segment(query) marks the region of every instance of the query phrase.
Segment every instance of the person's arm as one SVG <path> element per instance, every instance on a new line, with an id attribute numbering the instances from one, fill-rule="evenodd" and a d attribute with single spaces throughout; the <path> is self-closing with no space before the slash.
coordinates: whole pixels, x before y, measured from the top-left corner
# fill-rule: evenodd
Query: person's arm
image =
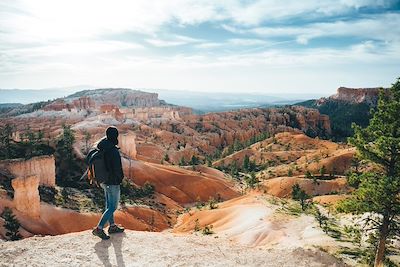
<path id="1" fill-rule="evenodd" d="M 115 179 L 120 183 L 121 183 L 124 176 L 122 166 L 121 157 L 119 152 L 118 149 L 112 149 L 112 159 L 111 163 L 112 168 L 112 172 L 115 176 Z"/>

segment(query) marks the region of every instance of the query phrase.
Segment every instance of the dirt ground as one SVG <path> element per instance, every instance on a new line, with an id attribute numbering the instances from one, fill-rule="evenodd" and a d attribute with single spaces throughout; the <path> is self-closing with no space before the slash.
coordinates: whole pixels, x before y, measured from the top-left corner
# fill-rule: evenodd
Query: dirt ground
<path id="1" fill-rule="evenodd" d="M 178 235 L 167 232 L 158 233 L 150 232 L 126 231 L 126 233 L 113 235 L 109 241 L 103 241 L 93 236 L 90 231 L 81 232 L 57 236 L 34 237 L 19 241 L 0 243 L 0 266 L 153 266 L 281 266 L 346 266 L 328 253 L 316 250 L 297 248 L 283 250 L 263 247 L 251 247 L 245 246 L 216 235 L 205 236 L 201 235 Z"/>

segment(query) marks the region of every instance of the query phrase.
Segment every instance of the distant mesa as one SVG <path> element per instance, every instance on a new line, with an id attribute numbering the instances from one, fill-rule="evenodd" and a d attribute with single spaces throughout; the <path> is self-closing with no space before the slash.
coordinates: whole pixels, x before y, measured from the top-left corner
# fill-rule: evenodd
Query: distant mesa
<path id="1" fill-rule="evenodd" d="M 332 127 L 332 134 L 335 140 L 343 140 L 347 137 L 352 135 L 353 131 L 351 127 L 352 122 L 365 128 L 368 123 L 371 116 L 370 111 L 371 108 L 375 108 L 377 105 L 380 90 L 383 90 L 384 94 L 388 94 L 390 90 L 383 88 L 376 87 L 374 88 L 353 88 L 341 87 L 337 89 L 337 93 L 329 97 L 325 97 L 318 99 L 301 102 L 296 104 L 297 105 L 318 109 L 321 114 L 328 115 L 331 121 Z"/>
<path id="2" fill-rule="evenodd" d="M 328 100 L 334 100 L 343 101 L 356 104 L 360 104 L 363 103 L 372 106 L 376 106 L 377 104 L 378 99 L 380 90 L 388 91 L 387 90 L 387 89 L 377 87 L 373 88 L 355 88 L 339 87 L 336 94 L 329 97 Z"/>
<path id="3" fill-rule="evenodd" d="M 158 99 L 158 93 L 151 93 L 135 90 L 124 88 L 102 88 L 104 89 L 86 90 L 78 92 L 66 97 L 66 101 L 71 100 L 88 99 L 88 97 L 94 102 L 98 105 L 101 104 L 111 104 L 122 107 L 151 107 L 155 106 L 166 105 L 165 101 Z"/>
<path id="4" fill-rule="evenodd" d="M 65 109 L 69 110 L 73 108 L 78 109 L 93 109 L 105 105 L 115 108 L 118 107 L 151 107 L 167 105 L 164 101 L 158 99 L 158 94 L 154 93 L 150 93 L 129 89 L 110 88 L 106 89 L 85 90 L 75 93 L 64 98 L 60 98 L 45 106 L 44 110 L 54 110 L 59 111 Z"/>
<path id="5" fill-rule="evenodd" d="M 96 117 L 102 121 L 106 120 L 113 125 L 115 121 L 124 122 L 128 120 L 139 121 L 151 119 L 171 119 L 178 120 L 184 115 L 188 115 L 192 114 L 192 109 L 169 104 L 164 101 L 159 99 L 157 93 L 150 93 L 124 88 L 106 88 L 104 89 L 85 90 L 73 94 L 63 98 L 59 98 L 53 101 L 41 102 L 25 105 L 7 105 L 3 112 L 2 117 L 18 116 L 35 118 L 46 117 L 56 117 L 68 120 L 82 120 L 88 117 Z"/>

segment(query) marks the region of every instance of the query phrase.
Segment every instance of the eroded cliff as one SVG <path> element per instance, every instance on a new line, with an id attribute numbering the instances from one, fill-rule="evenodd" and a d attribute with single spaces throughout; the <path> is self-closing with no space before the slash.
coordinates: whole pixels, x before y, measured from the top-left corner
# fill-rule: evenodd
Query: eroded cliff
<path id="1" fill-rule="evenodd" d="M 20 177 L 37 176 L 39 180 L 39 184 L 54 187 L 55 185 L 55 161 L 54 156 L 44 156 L 34 157 L 28 160 L 22 159 L 16 159 L 6 160 L 0 161 L 0 167 L 8 170 L 12 174 L 16 177 Z"/>

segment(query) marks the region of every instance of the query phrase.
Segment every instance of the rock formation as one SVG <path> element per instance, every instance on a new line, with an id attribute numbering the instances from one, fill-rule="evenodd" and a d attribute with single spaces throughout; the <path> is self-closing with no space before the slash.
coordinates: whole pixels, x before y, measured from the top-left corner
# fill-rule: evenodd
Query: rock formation
<path id="1" fill-rule="evenodd" d="M 0 167 L 8 170 L 12 174 L 16 177 L 22 177 L 22 178 L 34 175 L 39 179 L 39 184 L 54 187 L 55 185 L 55 161 L 54 156 L 41 156 L 37 157 L 34 157 L 28 160 L 22 159 L 18 159 L 6 160 L 0 161 Z"/>
<path id="2" fill-rule="evenodd" d="M 39 176 L 34 176 L 19 177 L 12 180 L 12 186 L 14 189 L 14 197 L 13 201 L 16 209 L 24 214 L 34 218 L 40 218 L 40 198 L 38 189 L 39 183 Z"/>
<path id="3" fill-rule="evenodd" d="M 383 90 L 384 94 L 388 95 L 391 92 L 387 89 L 381 88 L 353 88 L 339 87 L 336 94 L 329 97 L 325 97 L 315 100 L 310 100 L 298 103 L 295 105 L 300 105 L 305 107 L 318 109 L 320 113 L 328 115 L 332 126 L 332 130 L 330 136 L 336 140 L 345 140 L 345 138 L 353 135 L 351 124 L 354 123 L 362 127 L 366 127 L 368 124 L 371 117 L 370 110 L 376 106 L 378 101 L 380 91 Z"/>
<path id="4" fill-rule="evenodd" d="M 386 91 L 387 93 L 387 89 L 379 88 L 353 88 L 341 87 L 337 89 L 337 93 L 334 95 L 329 97 L 329 99 L 336 100 L 344 101 L 352 103 L 365 103 L 371 106 L 376 106 L 379 94 L 379 92 L 381 89 Z"/>
<path id="5" fill-rule="evenodd" d="M 73 101 L 73 104 L 75 108 L 82 109 L 86 109 L 86 110 L 95 108 L 95 102 L 89 97 L 81 97 Z"/>
<path id="6" fill-rule="evenodd" d="M 112 104 L 102 104 L 99 109 L 101 113 L 106 113 L 106 114 L 114 111 L 117 107 L 116 105 Z"/>
<path id="7" fill-rule="evenodd" d="M 43 108 L 43 110 L 48 111 L 60 111 L 65 110 L 69 108 L 68 104 L 62 99 L 58 100 L 57 100 L 47 105 Z"/>
<path id="8" fill-rule="evenodd" d="M 136 142 L 135 144 L 136 135 L 131 132 L 127 132 L 129 133 L 121 134 L 119 137 L 119 145 L 121 149 L 121 152 L 126 155 L 130 158 L 132 159 L 136 159 L 137 152 L 136 147 Z"/>

